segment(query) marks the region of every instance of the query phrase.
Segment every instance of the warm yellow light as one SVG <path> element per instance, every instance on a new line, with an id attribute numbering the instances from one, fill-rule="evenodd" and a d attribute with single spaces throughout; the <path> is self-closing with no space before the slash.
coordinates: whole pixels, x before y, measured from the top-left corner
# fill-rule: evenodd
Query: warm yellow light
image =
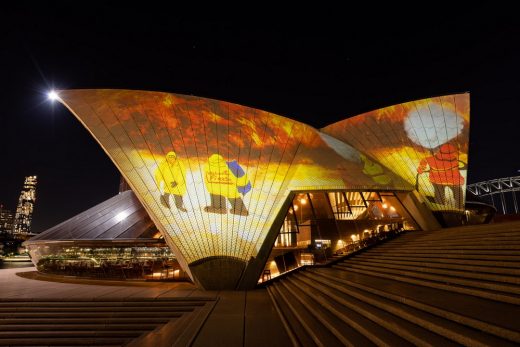
<path id="1" fill-rule="evenodd" d="M 383 202 L 382 207 L 386 209 L 387 207 L 388 209 L 388 206 L 385 202 L 384 204 Z"/>
<path id="2" fill-rule="evenodd" d="M 395 207 L 391 206 L 390 209 L 391 211 L 395 212 L 396 211 Z"/>
<path id="3" fill-rule="evenodd" d="M 300 198 L 300 202 L 303 206 L 304 205 L 307 203 L 307 200 L 303 198 L 301 200 Z"/>
<path id="4" fill-rule="evenodd" d="M 298 206 L 296 205 L 294 205 L 293 208 L 294 211 L 297 211 L 298 210 Z"/>

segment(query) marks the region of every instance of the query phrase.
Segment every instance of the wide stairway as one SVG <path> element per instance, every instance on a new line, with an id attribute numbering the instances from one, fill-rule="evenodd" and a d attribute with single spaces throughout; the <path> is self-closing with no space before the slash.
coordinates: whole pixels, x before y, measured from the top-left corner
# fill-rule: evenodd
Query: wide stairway
<path id="1" fill-rule="evenodd" d="M 140 298 L 124 300 L 99 299 L 93 300 L 18 300 L 12 299 L 0 302 L 0 346 L 84 346 L 89 345 L 120 346 L 132 343 L 137 346 L 144 346 L 146 341 L 154 338 L 153 334 L 163 327 L 173 330 L 176 321 L 182 321 L 185 326 L 186 316 L 192 316 L 194 312 L 212 304 L 213 300 L 201 298 L 171 298 L 163 300 Z"/>
<path id="2" fill-rule="evenodd" d="M 379 345 L 402 346 L 410 345 L 429 346 L 465 345 L 470 346 L 511 346 L 520 344 L 520 223 L 507 223 L 444 229 L 432 232 L 409 232 L 395 239 L 352 256 L 330 267 L 309 268 L 283 278 L 268 287 L 273 303 L 278 310 L 294 345 L 313 346 L 360 346 Z"/>

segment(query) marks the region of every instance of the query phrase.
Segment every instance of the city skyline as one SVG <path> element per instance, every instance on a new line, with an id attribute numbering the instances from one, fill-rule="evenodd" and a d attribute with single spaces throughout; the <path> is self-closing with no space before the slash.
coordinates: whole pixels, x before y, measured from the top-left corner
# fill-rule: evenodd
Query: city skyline
<path id="1" fill-rule="evenodd" d="M 48 102 L 45 95 L 50 89 L 115 88 L 163 91 L 219 99 L 279 114 L 319 128 L 348 117 L 410 100 L 469 91 L 471 113 L 468 182 L 517 175 L 519 168 L 513 155 L 519 140 L 515 136 L 519 69 L 516 65 L 520 55 L 517 38 L 520 31 L 518 23 L 510 15 L 487 13 L 484 8 L 456 9 L 451 13 L 433 11 L 425 17 L 372 15 L 362 19 L 340 18 L 331 11 L 316 13 L 300 19 L 278 16 L 252 16 L 215 18 L 211 15 L 194 18 L 155 9 L 119 8 L 110 5 L 78 11 L 64 5 L 28 9 L 22 6 L 6 9 L 1 26 L 7 35 L 1 58 L 4 83 L 2 87 L 1 142 L 4 153 L 4 163 L 1 178 L 0 203 L 14 211 L 24 176 L 38 175 L 39 183 L 34 219 L 34 232 L 42 231 L 116 194 L 120 174 L 101 148 L 69 111 L 60 105 Z"/>

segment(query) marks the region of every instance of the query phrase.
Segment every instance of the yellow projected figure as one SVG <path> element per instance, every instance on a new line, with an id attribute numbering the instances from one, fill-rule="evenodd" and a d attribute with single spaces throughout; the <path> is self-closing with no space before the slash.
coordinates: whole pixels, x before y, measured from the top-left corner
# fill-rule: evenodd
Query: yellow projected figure
<path id="1" fill-rule="evenodd" d="M 155 180 L 161 192 L 160 200 L 162 205 L 168 208 L 170 208 L 169 198 L 171 193 L 173 196 L 176 208 L 182 212 L 187 212 L 183 202 L 183 196 L 186 192 L 185 169 L 183 164 L 178 160 L 175 152 L 171 151 L 167 153 L 165 160 L 161 162 L 155 172 Z"/>
<path id="2" fill-rule="evenodd" d="M 205 212 L 223 214 L 227 214 L 226 203 L 226 199 L 230 201 L 231 207 L 230 212 L 237 215 L 248 216 L 248 211 L 243 202 L 241 194 L 244 195 L 251 190 L 251 185 L 244 171 L 236 161 L 226 162 L 223 157 L 217 154 L 213 154 L 209 158 L 204 171 L 204 178 L 207 190 L 210 194 L 211 201 L 211 205 L 204 208 Z"/>

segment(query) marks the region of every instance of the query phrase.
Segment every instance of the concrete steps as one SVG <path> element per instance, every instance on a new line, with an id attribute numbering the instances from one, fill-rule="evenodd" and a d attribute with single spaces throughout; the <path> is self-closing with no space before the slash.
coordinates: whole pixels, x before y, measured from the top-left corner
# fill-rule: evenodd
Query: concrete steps
<path id="1" fill-rule="evenodd" d="M 435 232 L 420 232 L 408 233 L 396 239 L 357 254 L 328 268 L 308 268 L 274 282 L 268 289 L 286 324 L 289 333 L 295 337 L 294 345 L 312 346 L 369 345 L 390 345 L 447 346 L 454 345 L 477 346 L 511 346 L 520 344 L 520 224 L 507 225 L 489 225 L 474 227 L 446 229 Z"/>
<path id="2" fill-rule="evenodd" d="M 311 346 L 321 346 L 360 345 L 364 346 L 383 345 L 401 345 L 406 346 L 411 345 L 396 334 L 379 326 L 371 320 L 348 307 L 340 306 L 335 302 L 331 302 L 329 297 L 314 291 L 305 283 L 300 283 L 296 286 L 288 280 L 284 280 L 273 285 L 268 289 L 273 291 L 275 300 L 280 303 L 284 314 L 289 322 L 290 329 L 296 337 L 297 341 L 296 345 Z M 287 311 L 283 307 L 291 307 L 290 315 L 286 315 Z M 326 339 L 319 338 L 326 335 Z M 302 305 L 301 301 L 308 302 Z"/>
<path id="3" fill-rule="evenodd" d="M 65 300 L 61 301 L 45 300 L 36 300 L 26 301 L 22 300 L 0 301 L 0 346 L 43 346 L 60 346 L 69 345 L 82 346 L 99 345 L 120 346 L 125 345 L 138 338 L 169 324 L 174 321 L 183 317 L 204 306 L 211 300 L 205 299 L 189 298 L 165 300 L 135 299 L 118 300 L 110 299 L 102 300 L 98 299 L 94 300 Z"/>
<path id="4" fill-rule="evenodd" d="M 498 273 L 516 276 L 520 275 L 520 265 L 513 262 L 499 262 L 474 260 L 442 259 L 406 256 L 398 257 L 387 255 L 377 255 L 361 254 L 355 258 L 375 262 L 383 262 L 391 264 L 415 265 L 435 267 L 445 269 L 461 269 L 469 271 L 491 273 Z"/>
<path id="5" fill-rule="evenodd" d="M 375 266 L 402 269 L 417 270 L 417 271 L 448 275 L 458 277 L 476 278 L 507 283 L 520 284 L 520 269 L 516 269 L 497 267 L 475 266 L 430 263 L 426 262 L 409 262 L 384 259 L 385 260 L 364 257 L 366 258 L 353 259 L 348 263 L 363 265 L 368 261 Z"/>
<path id="6" fill-rule="evenodd" d="M 518 284 L 518 278 L 511 276 L 505 276 L 490 274 L 449 270 L 445 270 L 427 267 L 419 267 L 400 265 L 373 263 L 366 263 L 353 260 L 345 264 L 339 264 L 335 267 L 362 269 L 372 271 L 377 271 L 385 273 L 390 273 L 442 282 L 457 284 L 495 290 L 515 294 L 520 294 L 520 286 L 512 285 L 508 283 Z"/>
<path id="7" fill-rule="evenodd" d="M 442 296 L 437 289 L 385 279 L 379 279 L 369 275 L 356 274 L 345 272 L 340 273 L 332 269 L 322 269 L 318 270 L 311 270 L 314 276 L 319 276 L 375 294 L 428 312 L 459 323 L 464 322 L 465 325 L 493 334 L 498 333 L 512 335 L 517 328 L 519 324 L 510 318 L 520 313 L 520 307 L 453 292 L 441 292 Z M 471 317 L 478 317 L 477 320 Z M 493 311 L 493 315 L 488 314 Z"/>

